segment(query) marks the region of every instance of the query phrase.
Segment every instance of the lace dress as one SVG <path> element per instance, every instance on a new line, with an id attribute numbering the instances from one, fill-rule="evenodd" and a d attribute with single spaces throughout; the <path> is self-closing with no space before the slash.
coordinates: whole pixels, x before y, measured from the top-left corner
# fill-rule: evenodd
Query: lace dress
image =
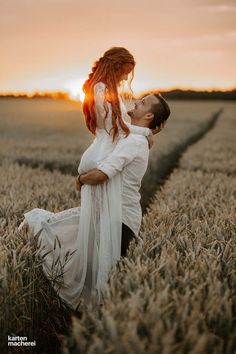
<path id="1" fill-rule="evenodd" d="M 121 198 L 122 174 L 118 172 L 114 177 L 99 185 L 83 185 L 81 189 L 81 206 L 55 213 L 42 209 L 36 208 L 24 213 L 25 219 L 35 236 L 38 232 L 40 245 L 39 251 L 42 255 L 47 253 L 44 257 L 43 269 L 46 275 L 51 279 L 55 273 L 63 269 L 62 281 L 60 285 L 52 283 L 59 296 L 69 304 L 72 308 L 76 309 L 82 297 L 86 303 L 93 302 L 98 305 L 103 303 L 103 297 L 110 271 L 114 269 L 121 254 L 122 204 Z M 112 138 L 108 133 L 112 125 L 112 115 L 111 104 L 107 102 L 108 110 L 108 115 L 105 121 L 107 132 L 103 126 L 103 119 L 105 115 L 104 103 L 106 85 L 100 81 L 94 87 L 95 109 L 97 120 L 96 138 L 82 156 L 78 169 L 80 174 L 94 168 L 112 152 L 118 140 L 125 135 L 123 131 L 119 126 L 119 135 L 113 143 Z M 148 136 L 149 132 L 148 128 L 139 127 L 126 123 L 130 129 L 131 133 Z M 126 108 L 120 96 L 119 97 L 120 104 L 123 120 L 126 115 Z"/>

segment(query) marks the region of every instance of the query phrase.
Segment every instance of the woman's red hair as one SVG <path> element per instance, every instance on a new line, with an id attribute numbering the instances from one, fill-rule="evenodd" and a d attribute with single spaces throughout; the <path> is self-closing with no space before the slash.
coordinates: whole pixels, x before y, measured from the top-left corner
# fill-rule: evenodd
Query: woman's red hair
<path id="1" fill-rule="evenodd" d="M 99 60 L 95 62 L 92 68 L 92 71 L 83 85 L 83 91 L 85 96 L 82 107 L 85 118 L 86 125 L 91 132 L 95 135 L 97 126 L 96 117 L 94 106 L 94 85 L 99 82 L 103 82 L 107 88 L 107 92 L 105 97 L 105 102 L 104 106 L 106 113 L 104 120 L 104 127 L 108 112 L 108 108 L 106 104 L 106 101 L 112 104 L 112 119 L 113 141 L 118 134 L 118 130 L 117 121 L 118 121 L 122 129 L 126 134 L 127 137 L 131 131 L 129 129 L 122 119 L 120 105 L 118 95 L 117 86 L 119 79 L 124 73 L 124 64 L 131 64 L 131 79 L 128 80 L 129 89 L 132 91 L 131 86 L 130 86 L 133 79 L 135 62 L 133 57 L 128 50 L 122 47 L 112 47 L 104 53 L 104 54 Z"/>

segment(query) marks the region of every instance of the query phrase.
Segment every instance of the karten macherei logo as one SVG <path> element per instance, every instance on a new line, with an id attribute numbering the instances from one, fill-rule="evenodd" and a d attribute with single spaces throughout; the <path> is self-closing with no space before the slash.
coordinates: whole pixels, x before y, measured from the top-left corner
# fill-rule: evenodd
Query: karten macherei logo
<path id="1" fill-rule="evenodd" d="M 32 341 L 28 341 L 28 338 L 25 336 L 22 337 L 18 336 L 12 336 L 8 335 L 8 346 L 36 346 L 36 340 Z"/>

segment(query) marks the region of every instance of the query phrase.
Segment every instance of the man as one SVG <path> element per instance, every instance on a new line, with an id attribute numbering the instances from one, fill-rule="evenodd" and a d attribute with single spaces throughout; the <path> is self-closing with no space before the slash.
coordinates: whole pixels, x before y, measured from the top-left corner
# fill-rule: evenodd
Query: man
<path id="1" fill-rule="evenodd" d="M 101 183 L 105 183 L 108 179 L 113 177 L 118 172 L 122 172 L 122 233 L 121 256 L 125 258 L 131 239 L 138 235 L 141 224 L 142 214 L 140 203 L 140 195 L 139 191 L 142 179 L 147 169 L 149 154 L 148 140 L 143 135 L 129 134 L 129 136 L 120 138 L 114 150 L 109 156 L 99 163 L 98 167 L 78 176 L 76 180 L 76 187 L 78 191 L 83 184 L 96 185 Z M 127 112 L 131 118 L 131 124 L 139 126 L 148 127 L 156 132 L 160 131 L 164 126 L 170 114 L 170 110 L 168 104 L 160 94 L 149 94 L 135 101 L 134 109 Z"/>

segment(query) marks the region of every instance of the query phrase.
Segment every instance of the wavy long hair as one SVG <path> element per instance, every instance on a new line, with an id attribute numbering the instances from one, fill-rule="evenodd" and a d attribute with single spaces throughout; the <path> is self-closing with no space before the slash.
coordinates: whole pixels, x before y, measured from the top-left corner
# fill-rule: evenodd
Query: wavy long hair
<path id="1" fill-rule="evenodd" d="M 107 117 L 109 110 L 106 102 L 110 103 L 112 107 L 112 129 L 108 132 L 110 135 L 113 129 L 112 137 L 114 142 L 114 140 L 118 134 L 118 127 L 117 123 L 118 121 L 122 129 L 126 134 L 127 137 L 131 131 L 129 129 L 122 119 L 117 87 L 121 77 L 125 72 L 125 64 L 131 64 L 131 77 L 128 77 L 128 84 L 129 90 L 133 93 L 131 85 L 134 75 L 134 68 L 136 64 L 132 55 L 128 50 L 122 47 L 112 47 L 104 53 L 104 55 L 94 62 L 91 73 L 88 75 L 88 79 L 84 83 L 82 88 L 85 95 L 82 107 L 87 128 L 95 135 L 97 124 L 94 103 L 94 85 L 99 82 L 103 82 L 106 86 L 104 107 L 106 112 L 103 123 L 105 129 L 105 120 Z"/>

